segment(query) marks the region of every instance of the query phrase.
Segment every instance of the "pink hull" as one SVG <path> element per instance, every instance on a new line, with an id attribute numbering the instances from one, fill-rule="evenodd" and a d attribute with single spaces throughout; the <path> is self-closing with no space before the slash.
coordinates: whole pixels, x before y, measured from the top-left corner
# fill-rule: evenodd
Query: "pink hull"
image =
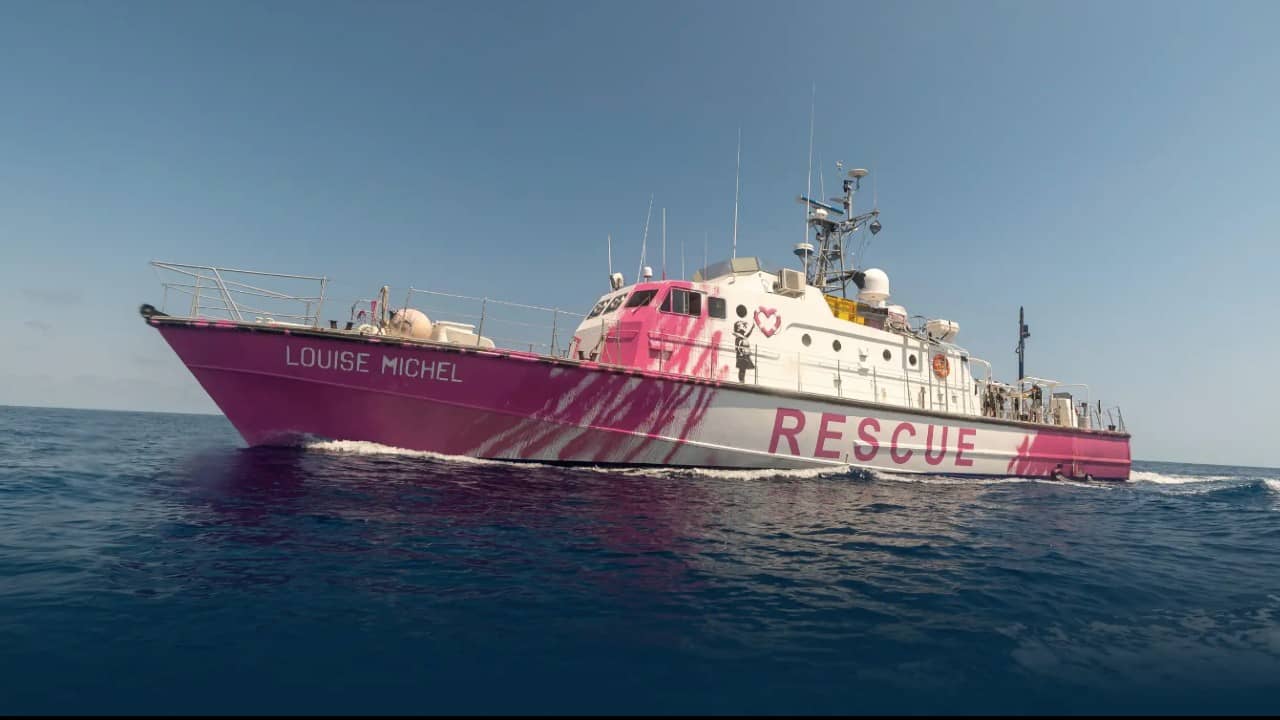
<path id="1" fill-rule="evenodd" d="M 151 320 L 249 445 L 292 443 L 302 438 L 361 440 L 410 449 L 486 458 L 581 463 L 612 463 L 754 468 L 791 468 L 846 464 L 902 472 L 994 476 L 1090 475 L 1099 479 L 1128 479 L 1130 438 L 1124 434 L 1059 429 L 973 417 L 951 416 L 735 385 L 500 351 L 491 351 L 251 326 L 157 318 Z"/>

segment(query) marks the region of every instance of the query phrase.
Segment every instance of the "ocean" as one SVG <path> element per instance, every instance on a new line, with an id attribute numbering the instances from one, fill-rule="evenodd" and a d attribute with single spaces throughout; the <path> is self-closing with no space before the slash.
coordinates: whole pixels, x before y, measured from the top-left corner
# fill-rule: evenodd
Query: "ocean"
<path id="1" fill-rule="evenodd" d="M 759 472 L 606 470 L 460 460 L 360 443 L 316 443 L 306 448 L 248 449 L 223 417 L 0 407 L 0 713 L 750 714 L 1273 713 L 1280 712 L 1280 470 L 1136 462 L 1131 484 L 926 479 L 858 472 Z"/>

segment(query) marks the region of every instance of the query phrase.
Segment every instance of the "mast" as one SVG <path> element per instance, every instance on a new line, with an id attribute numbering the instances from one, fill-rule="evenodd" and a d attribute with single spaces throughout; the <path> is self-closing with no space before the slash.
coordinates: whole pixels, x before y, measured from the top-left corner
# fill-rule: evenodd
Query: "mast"
<path id="1" fill-rule="evenodd" d="M 846 267 L 845 256 L 846 238 L 865 227 L 874 235 L 880 231 L 881 225 L 878 220 L 879 211 L 875 208 L 860 215 L 853 215 L 854 197 L 860 186 L 860 180 L 869 174 L 865 169 L 857 168 L 849 171 L 843 182 L 843 197 L 830 199 L 840 203 L 840 208 L 802 195 L 797 200 L 807 207 L 807 224 L 815 230 L 818 247 L 813 259 L 811 273 L 808 255 L 813 250 L 805 242 L 797 246 L 796 254 L 804 260 L 809 283 L 828 294 L 838 291 L 847 297 L 847 284 L 851 280 L 860 288 L 863 274 L 854 267 Z M 843 170 L 843 164 L 837 161 L 837 170 Z"/>
<path id="2" fill-rule="evenodd" d="M 1025 341 L 1030 335 L 1028 326 L 1025 323 L 1024 308 L 1020 305 L 1019 314 L 1019 339 L 1016 353 L 1018 356 L 1018 378 L 1020 382 L 1025 377 L 1024 366 Z"/>

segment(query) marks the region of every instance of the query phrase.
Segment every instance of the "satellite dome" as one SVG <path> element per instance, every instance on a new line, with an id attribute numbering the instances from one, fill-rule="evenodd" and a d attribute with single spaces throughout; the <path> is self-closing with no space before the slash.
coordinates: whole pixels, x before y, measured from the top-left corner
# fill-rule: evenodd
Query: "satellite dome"
<path id="1" fill-rule="evenodd" d="M 865 270 L 863 285 L 858 297 L 859 301 L 875 306 L 880 307 L 890 296 L 889 278 L 883 270 L 876 268 Z"/>

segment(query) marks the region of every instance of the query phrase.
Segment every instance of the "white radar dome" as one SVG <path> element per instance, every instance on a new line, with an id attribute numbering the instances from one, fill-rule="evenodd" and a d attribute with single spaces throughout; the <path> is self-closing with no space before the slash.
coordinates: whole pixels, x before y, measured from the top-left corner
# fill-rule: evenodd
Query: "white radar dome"
<path id="1" fill-rule="evenodd" d="M 885 301 L 890 297 L 890 291 L 889 278 L 885 272 L 877 268 L 872 268 L 865 271 L 863 285 L 858 296 L 859 301 L 878 307 L 882 306 Z"/>

